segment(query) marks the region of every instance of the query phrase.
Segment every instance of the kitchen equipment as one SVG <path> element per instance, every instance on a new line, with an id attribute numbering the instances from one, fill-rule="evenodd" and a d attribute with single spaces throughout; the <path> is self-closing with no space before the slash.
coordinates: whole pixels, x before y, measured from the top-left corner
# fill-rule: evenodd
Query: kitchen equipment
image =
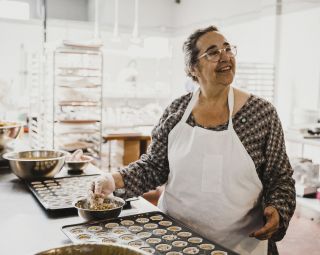
<path id="1" fill-rule="evenodd" d="M 175 219 L 159 211 L 150 212 L 111 219 L 63 226 L 62 229 L 63 233 L 74 243 L 113 243 L 132 246 L 148 252 L 152 254 L 191 254 L 212 254 L 213 251 L 222 251 L 229 255 L 234 255 L 238 254 L 216 243 L 212 242 L 198 234 L 186 226 Z"/>
<path id="2" fill-rule="evenodd" d="M 83 198 L 79 200 L 74 202 L 74 207 L 77 208 L 79 216 L 86 220 L 90 220 L 105 219 L 114 218 L 120 215 L 121 212 L 124 205 L 125 205 L 125 201 L 121 198 L 117 197 L 109 197 L 111 198 L 106 198 L 104 199 L 104 203 L 108 203 L 109 204 L 111 203 L 115 205 L 115 207 L 110 209 L 98 210 L 89 209 L 89 203 L 86 198 Z"/>
<path id="3" fill-rule="evenodd" d="M 67 168 L 68 168 L 69 172 L 83 172 L 83 171 L 89 164 L 89 163 L 93 161 L 93 158 L 89 156 L 85 155 L 82 155 L 80 160 L 71 160 L 67 158 L 66 157 L 65 164 Z"/>
<path id="4" fill-rule="evenodd" d="M 62 247 L 55 248 L 38 253 L 35 255 L 51 255 L 55 254 L 64 255 L 145 255 L 149 254 L 141 250 L 136 249 L 132 247 L 113 244 L 92 244 L 88 243 L 86 244 L 82 244 L 62 246 Z"/>
<path id="5" fill-rule="evenodd" d="M 72 210 L 76 211 L 73 205 L 73 201 L 85 197 L 89 186 L 92 181 L 97 178 L 98 174 L 93 175 L 73 176 L 56 178 L 48 180 L 43 180 L 33 181 L 27 182 L 28 187 L 33 194 L 44 208 L 45 209 L 50 212 L 54 212 L 62 210 Z"/>
<path id="6" fill-rule="evenodd" d="M 23 125 L 24 124 L 15 122 L 1 121 L 0 119 L 0 153 L 4 151 L 5 151 L 6 148 L 8 143 L 14 139 L 16 139 L 23 127 Z"/>
<path id="7" fill-rule="evenodd" d="M 53 129 L 54 137 L 53 142 L 54 148 L 70 151 L 81 149 L 85 150 L 87 153 L 93 156 L 101 153 L 102 105 L 103 64 L 103 54 L 98 45 L 90 47 L 85 46 L 81 43 L 73 44 L 65 43 L 55 50 L 53 55 L 54 63 L 53 67 L 54 72 L 53 95 L 54 93 Z M 82 128 L 87 132 L 70 133 L 76 128 Z M 65 135 L 66 131 L 70 134 Z"/>
<path id="8" fill-rule="evenodd" d="M 15 175 L 22 179 L 29 180 L 39 179 L 44 178 L 51 178 L 59 172 L 63 166 L 67 152 L 55 150 L 29 150 L 31 151 L 10 152 L 3 155 L 3 158 L 9 160 L 9 164 L 11 169 Z"/>

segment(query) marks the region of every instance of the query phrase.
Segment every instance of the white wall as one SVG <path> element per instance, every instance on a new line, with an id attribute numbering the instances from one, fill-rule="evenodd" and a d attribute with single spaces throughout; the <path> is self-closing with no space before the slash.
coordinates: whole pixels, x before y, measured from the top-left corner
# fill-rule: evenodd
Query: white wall
<path id="1" fill-rule="evenodd" d="M 319 93 L 320 79 L 320 27 L 320 8 L 316 8 L 312 10 L 306 10 L 299 12 L 283 15 L 282 20 L 281 48 L 280 53 L 279 79 L 278 96 L 279 94 L 278 109 L 279 113 L 285 125 L 293 124 L 294 118 L 294 109 L 305 109 L 319 111 L 320 103 Z"/>
<path id="2" fill-rule="evenodd" d="M 30 52 L 37 51 L 42 49 L 42 32 L 41 23 L 38 21 L 23 22 L 19 21 L 11 21 L 0 19 L 0 30 L 2 35 L 0 42 L 0 97 L 1 101 L 0 108 L 0 118 L 10 118 L 14 119 L 18 118 L 20 108 L 26 106 L 28 102 L 28 91 L 27 84 L 25 80 L 26 79 L 24 63 L 26 51 Z"/>

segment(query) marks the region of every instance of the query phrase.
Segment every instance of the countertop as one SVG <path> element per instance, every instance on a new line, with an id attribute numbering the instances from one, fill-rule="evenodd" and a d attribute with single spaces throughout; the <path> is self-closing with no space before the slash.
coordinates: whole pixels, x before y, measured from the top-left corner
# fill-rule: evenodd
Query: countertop
<path id="1" fill-rule="evenodd" d="M 0 227 L 0 254 L 7 255 L 34 254 L 41 251 L 71 243 L 67 237 L 61 232 L 61 226 L 80 223 L 84 221 L 76 214 L 68 214 L 50 215 L 45 211 L 23 182 L 14 175 L 6 168 L 0 168 L 0 202 L 1 206 L 0 213 L 1 222 Z M 127 215 L 159 210 L 158 208 L 142 198 L 131 202 L 133 209 L 123 210 L 120 216 L 125 216 Z"/>

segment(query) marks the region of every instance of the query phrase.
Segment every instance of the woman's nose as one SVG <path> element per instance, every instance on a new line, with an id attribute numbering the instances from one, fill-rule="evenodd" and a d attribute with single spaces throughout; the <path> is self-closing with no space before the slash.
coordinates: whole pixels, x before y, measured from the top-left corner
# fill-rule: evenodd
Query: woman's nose
<path id="1" fill-rule="evenodd" d="M 220 57 L 219 61 L 225 61 L 230 59 L 231 58 L 227 55 L 226 50 L 222 49 L 220 52 Z"/>

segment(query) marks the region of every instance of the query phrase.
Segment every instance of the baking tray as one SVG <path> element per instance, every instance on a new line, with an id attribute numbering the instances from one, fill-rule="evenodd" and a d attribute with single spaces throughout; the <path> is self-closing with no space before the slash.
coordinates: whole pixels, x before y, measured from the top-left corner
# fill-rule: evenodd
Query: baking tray
<path id="1" fill-rule="evenodd" d="M 77 213 L 76 209 L 73 205 L 73 201 L 79 198 L 86 197 L 88 192 L 88 188 L 90 184 L 99 174 L 85 174 L 87 175 L 67 176 L 50 179 L 31 181 L 26 183 L 28 187 L 33 194 L 42 206 L 46 210 L 50 212 L 56 212 L 64 210 L 72 210 Z M 132 209 L 131 201 L 138 200 L 137 196 L 132 198 L 125 199 L 125 204 L 123 209 Z M 118 189 L 113 193 L 117 196 L 121 197 L 125 196 L 124 192 L 120 189 Z"/>
<path id="2" fill-rule="evenodd" d="M 99 174 L 92 174 L 94 175 L 72 176 L 62 177 L 45 180 L 40 180 L 27 182 L 27 185 L 33 194 L 44 208 L 49 211 L 53 211 L 69 209 L 74 209 L 73 204 L 72 206 L 73 201 L 79 198 L 87 196 L 87 191 L 90 184 Z"/>
<path id="3" fill-rule="evenodd" d="M 161 254 L 172 255 L 188 254 L 207 255 L 215 255 L 214 251 L 221 251 L 221 253 L 215 253 L 221 255 L 234 255 L 238 254 L 216 243 L 212 242 L 196 233 L 186 226 L 175 219 L 159 211 L 145 213 L 132 215 L 113 219 L 90 222 L 63 226 L 60 230 L 74 243 L 85 243 L 89 242 L 98 243 L 115 243 L 132 246 L 157 255 Z"/>

